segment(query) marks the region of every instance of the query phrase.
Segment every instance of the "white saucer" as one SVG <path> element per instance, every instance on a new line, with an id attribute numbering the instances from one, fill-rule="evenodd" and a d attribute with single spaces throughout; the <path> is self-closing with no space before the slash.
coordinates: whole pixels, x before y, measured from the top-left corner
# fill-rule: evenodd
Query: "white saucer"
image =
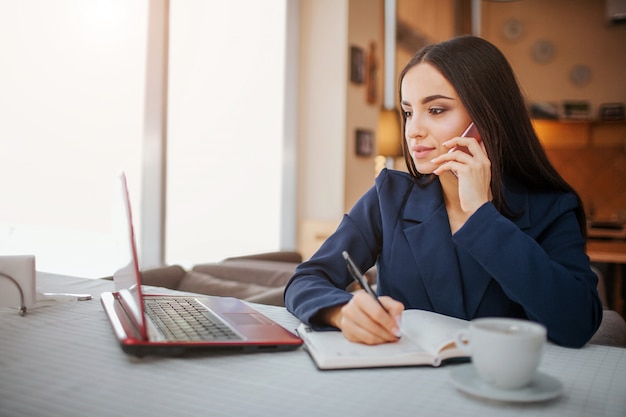
<path id="1" fill-rule="evenodd" d="M 485 383 L 480 379 L 472 365 L 464 365 L 453 369 L 450 374 L 452 381 L 456 387 L 465 392 L 476 396 L 493 400 L 519 402 L 532 402 L 548 400 L 557 397 L 562 393 L 563 387 L 562 383 L 557 379 L 549 375 L 539 372 L 536 375 L 528 386 L 518 389 L 506 390 L 508 389 L 500 389 Z"/>

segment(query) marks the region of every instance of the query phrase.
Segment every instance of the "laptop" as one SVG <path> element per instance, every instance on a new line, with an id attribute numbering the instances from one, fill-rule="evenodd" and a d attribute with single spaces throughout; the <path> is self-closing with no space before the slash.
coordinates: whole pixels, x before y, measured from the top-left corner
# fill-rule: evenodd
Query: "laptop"
<path id="1" fill-rule="evenodd" d="M 124 235 L 120 242 L 127 262 L 114 273 L 115 291 L 101 293 L 101 303 L 123 351 L 136 356 L 153 355 L 182 355 L 194 352 L 211 351 L 234 351 L 247 352 L 292 350 L 302 345 L 301 339 L 238 298 L 202 295 L 143 294 L 126 176 L 122 173 L 120 177 L 120 201 L 118 225 Z"/>

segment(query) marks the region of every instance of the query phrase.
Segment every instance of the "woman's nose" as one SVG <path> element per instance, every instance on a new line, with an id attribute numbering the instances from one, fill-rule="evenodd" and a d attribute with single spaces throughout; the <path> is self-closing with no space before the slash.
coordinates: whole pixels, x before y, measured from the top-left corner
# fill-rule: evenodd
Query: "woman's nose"
<path id="1" fill-rule="evenodd" d="M 416 138 L 424 136 L 424 130 L 421 124 L 417 120 L 416 118 L 412 118 L 406 120 L 405 130 L 407 138 Z"/>

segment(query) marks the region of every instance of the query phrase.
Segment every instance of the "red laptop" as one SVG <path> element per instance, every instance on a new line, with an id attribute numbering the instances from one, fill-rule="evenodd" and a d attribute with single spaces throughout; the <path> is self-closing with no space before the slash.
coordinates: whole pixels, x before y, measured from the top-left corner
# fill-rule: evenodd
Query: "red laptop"
<path id="1" fill-rule="evenodd" d="M 244 352 L 267 351 L 281 351 L 294 349 L 302 345 L 302 340 L 244 302 L 235 298 L 204 295 L 186 296 L 158 294 L 144 294 L 142 290 L 130 203 L 126 177 L 122 173 L 120 180 L 125 225 L 128 245 L 128 262 L 114 274 L 115 292 L 106 292 L 101 295 L 101 302 L 123 351 L 137 356 L 152 355 L 178 355 L 200 351 L 240 351 Z"/>

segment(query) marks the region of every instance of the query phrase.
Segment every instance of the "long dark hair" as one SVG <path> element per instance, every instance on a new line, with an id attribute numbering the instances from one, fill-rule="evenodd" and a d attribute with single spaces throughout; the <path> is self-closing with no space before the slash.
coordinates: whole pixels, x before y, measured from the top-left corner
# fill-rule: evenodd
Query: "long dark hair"
<path id="1" fill-rule="evenodd" d="M 571 192 L 577 197 L 578 203 L 576 214 L 582 234 L 586 237 L 586 217 L 580 196 L 561 176 L 551 164 L 533 128 L 525 101 L 513 71 L 505 57 L 494 45 L 481 38 L 467 35 L 458 37 L 422 48 L 408 63 L 400 74 L 400 85 L 408 70 L 421 63 L 427 63 L 435 67 L 450 82 L 478 129 L 491 162 L 491 188 L 494 206 L 504 215 L 510 218 L 515 216 L 504 199 L 504 177 L 520 181 L 532 190 L 545 190 Z M 409 172 L 419 184 L 429 176 L 418 172 L 410 155 L 406 141 L 402 140 L 405 161 Z M 403 136 L 406 123 L 406 119 L 403 113 Z"/>

